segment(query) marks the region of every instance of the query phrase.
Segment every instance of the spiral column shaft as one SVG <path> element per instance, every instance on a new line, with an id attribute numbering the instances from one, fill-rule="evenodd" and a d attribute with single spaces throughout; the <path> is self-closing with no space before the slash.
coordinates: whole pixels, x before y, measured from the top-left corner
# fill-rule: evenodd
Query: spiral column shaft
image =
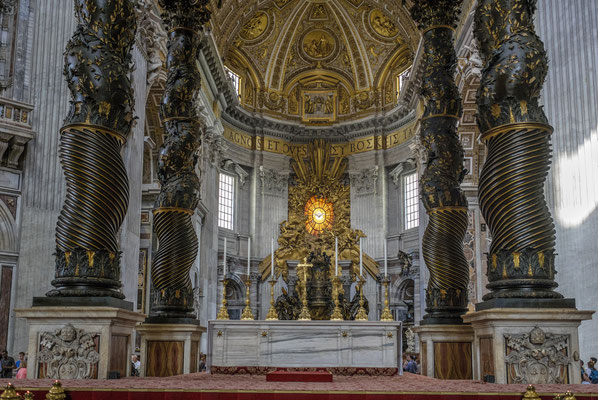
<path id="1" fill-rule="evenodd" d="M 542 43 L 534 31 L 533 20 L 536 4 L 536 0 L 481 0 L 476 11 L 474 32 L 484 64 L 482 79 L 477 97 L 478 113 L 478 125 L 488 148 L 488 155 L 480 176 L 479 194 L 481 210 L 492 236 L 488 265 L 488 287 L 492 291 L 483 299 L 506 298 L 562 298 L 553 290 L 557 285 L 554 280 L 555 238 L 554 224 L 545 200 L 544 185 L 551 159 L 550 136 L 552 129 L 539 103 L 539 97 L 547 71 L 547 57 Z"/>
<path id="2" fill-rule="evenodd" d="M 201 88 L 201 76 L 196 62 L 200 46 L 202 25 L 208 21 L 210 14 L 206 7 L 209 0 L 160 0 L 159 3 L 163 10 L 162 18 L 168 33 L 167 80 L 160 110 L 161 118 L 164 123 L 165 140 L 159 152 L 158 171 L 161 189 L 154 206 L 154 231 L 158 239 L 158 248 L 151 267 L 153 289 L 151 311 L 152 316 L 172 318 L 193 318 L 193 291 L 189 274 L 198 252 L 198 242 L 192 219 L 199 200 L 200 181 L 195 171 L 201 135 L 205 127 L 199 115 L 199 95 Z"/>
<path id="3" fill-rule="evenodd" d="M 467 309 L 467 289 L 469 282 L 469 267 L 463 251 L 463 242 L 468 222 L 467 201 L 460 185 L 466 172 L 463 168 L 463 150 L 457 134 L 457 123 L 462 113 L 461 99 L 454 80 L 456 61 L 454 46 L 454 30 L 462 0 L 420 0 L 411 8 L 411 15 L 422 31 L 424 45 L 422 86 L 421 93 L 426 105 L 421 124 L 421 140 L 427 154 L 427 164 L 421 179 L 421 197 L 429 218 L 423 238 L 422 246 L 424 259 L 430 274 L 426 295 L 426 313 L 422 324 L 462 324 L 461 316 Z"/>
<path id="4" fill-rule="evenodd" d="M 74 0 L 75 14 L 78 23 L 76 31 L 66 46 L 64 72 L 71 95 L 71 106 L 61 133 L 59 154 L 66 181 L 66 197 L 56 227 L 56 273 L 52 284 L 55 288 L 46 296 L 94 296 L 124 298 L 120 290 L 120 252 L 118 246 L 118 232 L 127 212 L 129 192 L 128 178 L 120 151 L 131 130 L 133 118 L 133 95 L 129 78 L 132 48 L 136 27 L 136 18 L 131 0 Z"/>

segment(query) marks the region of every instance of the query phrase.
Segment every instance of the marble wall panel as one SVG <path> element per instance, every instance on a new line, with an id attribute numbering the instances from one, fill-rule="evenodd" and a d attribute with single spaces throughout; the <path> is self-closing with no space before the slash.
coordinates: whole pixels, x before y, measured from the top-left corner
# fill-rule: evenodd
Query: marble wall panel
<path id="1" fill-rule="evenodd" d="M 151 377 L 163 377 L 183 374 L 183 364 L 184 358 L 182 354 L 184 350 L 184 341 L 148 341 L 147 345 L 146 376 Z"/>
<path id="2" fill-rule="evenodd" d="M 115 371 L 119 373 L 121 377 L 127 377 L 127 368 L 129 361 L 129 336 L 119 335 L 111 335 L 111 345 L 109 363 L 109 372 Z"/>
<path id="3" fill-rule="evenodd" d="M 473 379 L 472 358 L 472 346 L 470 342 L 434 342 L 434 377 L 440 379 L 446 379 L 469 380 Z"/>
<path id="4" fill-rule="evenodd" d="M 558 255 L 556 262 L 558 291 L 567 297 L 575 297 L 579 309 L 595 310 L 598 303 L 598 292 L 596 288 L 596 263 L 595 250 L 598 233 L 598 163 L 598 79 L 596 73 L 598 59 L 598 2 L 591 0 L 564 1 L 558 0 L 539 1 L 535 20 L 537 31 L 548 53 L 549 69 L 541 100 L 550 123 L 555 128 L 552 135 L 553 161 L 546 187 L 547 200 L 551 208 L 556 227 L 556 251 Z M 595 333 L 598 329 L 598 318 L 582 323 L 580 330 L 580 356 L 584 361 L 598 354 L 598 343 L 595 339 Z"/>
<path id="5" fill-rule="evenodd" d="M 0 284 L 0 349 L 6 349 L 8 338 L 9 322 L 10 312 L 13 275 L 13 268 L 8 266 L 3 265 L 1 269 Z"/>
<path id="6" fill-rule="evenodd" d="M 493 341 L 492 337 L 483 337 L 479 339 L 480 365 L 480 376 L 483 381 L 487 376 L 495 376 L 495 371 Z"/>

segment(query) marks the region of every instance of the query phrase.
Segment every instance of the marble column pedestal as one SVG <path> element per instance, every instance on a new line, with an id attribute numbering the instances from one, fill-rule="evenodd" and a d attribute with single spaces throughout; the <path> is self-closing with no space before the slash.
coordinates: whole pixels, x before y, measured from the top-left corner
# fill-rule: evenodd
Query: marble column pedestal
<path id="1" fill-rule="evenodd" d="M 199 349 L 201 336 L 206 328 L 199 325 L 199 321 L 196 323 L 143 323 L 137 327 L 137 331 L 141 336 L 141 367 L 140 376 L 155 377 L 163 377 L 198 372 L 200 357 Z"/>
<path id="2" fill-rule="evenodd" d="M 503 384 L 521 383 L 526 384 L 562 383 L 577 384 L 581 382 L 580 374 L 578 328 L 582 321 L 590 319 L 594 311 L 580 311 L 574 308 L 495 308 L 469 313 L 463 316 L 463 320 L 472 325 L 474 332 L 474 374 L 481 379 Z"/>
<path id="3" fill-rule="evenodd" d="M 30 308 L 14 310 L 17 317 L 26 319 L 29 327 L 28 362 L 27 377 L 31 379 L 38 378 L 65 379 L 107 379 L 112 372 L 117 372 L 123 377 L 130 375 L 130 358 L 134 345 L 132 335 L 135 325 L 144 320 L 145 315 L 121 308 L 96 306 L 39 306 Z"/>
<path id="4" fill-rule="evenodd" d="M 414 326 L 413 331 L 418 334 L 420 342 L 420 352 L 421 374 L 427 376 L 442 379 L 474 379 L 473 370 L 473 361 L 472 356 L 474 333 L 471 326 L 462 324 L 458 325 L 431 325 Z"/>

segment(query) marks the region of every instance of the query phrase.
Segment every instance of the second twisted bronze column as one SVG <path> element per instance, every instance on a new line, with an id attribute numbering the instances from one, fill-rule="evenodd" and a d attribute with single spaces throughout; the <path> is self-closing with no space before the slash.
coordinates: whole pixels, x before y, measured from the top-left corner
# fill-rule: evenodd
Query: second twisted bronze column
<path id="1" fill-rule="evenodd" d="M 533 22 L 536 0 L 479 0 L 475 16 L 475 34 L 484 63 L 481 85 L 477 95 L 478 113 L 478 125 L 488 148 L 488 155 L 480 176 L 479 194 L 481 210 L 488 224 L 492 237 L 487 271 L 490 292 L 483 300 L 532 298 L 534 306 L 539 306 L 538 299 L 558 299 L 563 297 L 553 290 L 557 285 L 555 281 L 555 229 L 544 195 L 544 185 L 549 169 L 551 156 L 550 137 L 552 130 L 539 103 L 540 94 L 547 72 L 547 59 L 543 44 L 535 32 Z M 519 306 L 525 303 L 516 299 L 510 306 Z"/>
<path id="2" fill-rule="evenodd" d="M 467 200 L 460 187 L 466 172 L 463 167 L 463 150 L 457 134 L 457 124 L 462 112 L 461 99 L 454 80 L 456 64 L 456 56 L 454 48 L 454 29 L 460 10 L 461 0 L 418 0 L 411 10 L 411 15 L 422 31 L 424 50 L 421 94 L 425 101 L 425 109 L 421 123 L 421 140 L 427 154 L 427 164 L 421 179 L 421 197 L 429 218 L 423 239 L 423 255 L 430 277 L 426 291 L 426 314 L 421 324 L 462 324 L 460 315 L 466 312 L 468 300 L 469 267 L 463 251 L 463 241 L 468 223 Z"/>
<path id="3" fill-rule="evenodd" d="M 201 76 L 196 62 L 200 46 L 202 25 L 208 21 L 210 14 L 206 7 L 208 0 L 160 0 L 159 4 L 163 9 L 162 17 L 168 33 L 167 80 L 160 111 L 165 131 L 165 140 L 159 152 L 158 171 L 161 189 L 154 206 L 154 230 L 158 239 L 158 249 L 152 264 L 152 279 L 153 289 L 151 309 L 151 316 L 174 318 L 193 318 L 193 292 L 189 273 L 198 253 L 198 242 L 192 219 L 199 200 L 200 181 L 195 170 L 201 135 L 205 127 L 199 115 L 199 95 L 201 88 Z"/>

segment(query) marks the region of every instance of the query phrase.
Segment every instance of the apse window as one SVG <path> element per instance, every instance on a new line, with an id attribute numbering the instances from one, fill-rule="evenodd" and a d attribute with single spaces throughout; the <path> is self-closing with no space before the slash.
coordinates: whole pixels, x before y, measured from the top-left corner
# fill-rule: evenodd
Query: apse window
<path id="1" fill-rule="evenodd" d="M 227 174 L 221 173 L 219 177 L 219 202 L 218 225 L 219 227 L 232 230 L 233 228 L 234 206 L 234 190 L 235 184 L 233 176 Z"/>
<path id="2" fill-rule="evenodd" d="M 240 75 L 237 74 L 231 70 L 229 68 L 225 67 L 225 71 L 232 82 L 236 92 L 239 97 L 241 96 L 241 91 L 240 93 L 241 87 L 241 79 Z"/>
<path id="3" fill-rule="evenodd" d="M 404 223 L 405 231 L 419 226 L 419 207 L 418 184 L 417 176 L 416 172 L 403 176 L 404 213 Z"/>
<path id="4" fill-rule="evenodd" d="M 410 76 L 411 68 L 407 69 L 397 76 L 397 99 L 399 96 L 403 89 L 405 84 L 409 77 Z"/>

